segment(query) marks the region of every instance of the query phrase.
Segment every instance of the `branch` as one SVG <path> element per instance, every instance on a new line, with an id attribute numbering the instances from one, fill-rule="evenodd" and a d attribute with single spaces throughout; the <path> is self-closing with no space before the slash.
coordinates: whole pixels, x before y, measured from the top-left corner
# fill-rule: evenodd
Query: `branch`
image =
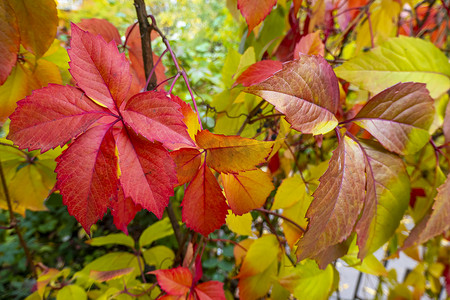
<path id="1" fill-rule="evenodd" d="M 304 233 L 305 233 L 306 230 L 298 224 L 289 218 L 284 216 L 280 214 L 266 209 L 260 208 L 256 209 L 253 210 L 258 211 L 264 213 L 273 215 L 283 219 L 288 222 L 295 226 L 297 228 Z"/>
<path id="2" fill-rule="evenodd" d="M 153 55 L 151 43 L 151 31 L 153 30 L 152 26 L 148 23 L 146 8 L 144 0 L 134 0 L 134 4 L 139 24 L 140 33 L 141 37 L 142 50 L 144 65 L 145 74 L 146 78 L 151 78 L 146 90 L 152 90 L 157 86 L 157 81 L 156 74 L 152 71 L 154 67 L 153 59 Z"/>

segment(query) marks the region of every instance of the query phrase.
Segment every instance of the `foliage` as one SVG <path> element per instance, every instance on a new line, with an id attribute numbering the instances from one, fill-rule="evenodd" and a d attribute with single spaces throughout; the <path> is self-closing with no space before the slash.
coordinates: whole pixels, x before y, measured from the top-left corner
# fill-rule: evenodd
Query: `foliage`
<path id="1" fill-rule="evenodd" d="M 149 9 L 151 30 L 142 34 L 146 20 L 128 24 L 132 9 L 121 10 L 122 1 L 93 1 L 74 19 L 79 23 L 58 29 L 57 5 L 52 0 L 1 2 L 0 23 L 4 37 L 0 46 L 0 119 L 4 122 L 0 144 L 0 207 L 9 211 L 2 216 L 0 258 L 6 276 L 9 269 L 18 268 L 0 286 L 8 297 L 35 299 L 49 298 L 64 299 L 219 299 L 298 298 L 327 299 L 339 286 L 339 274 L 334 263 L 338 259 L 361 272 L 380 276 L 379 297 L 387 286 L 390 299 L 417 299 L 426 294 L 437 298 L 445 287 L 450 292 L 449 236 L 450 192 L 450 102 L 449 21 L 450 3 L 383 0 L 341 1 L 228 0 L 229 16 L 216 1 L 193 1 L 188 9 L 200 11 L 189 25 L 185 18 L 175 22 L 188 2 L 182 1 L 179 7 L 156 1 Z M 374 254 L 382 247 L 387 261 L 402 252 L 418 262 L 402 283 Z M 208 5 L 221 12 L 205 31 L 197 24 L 207 13 L 201 6 Z M 105 19 L 89 18 L 94 8 L 106 6 L 112 9 Z M 148 15 L 140 0 L 135 0 L 137 14 Z M 145 53 L 145 40 L 152 40 L 154 53 Z M 179 28 L 188 29 L 194 38 L 175 41 L 186 33 Z M 156 74 L 156 82 L 144 75 L 150 61 L 151 74 Z M 21 285 L 24 277 L 25 293 L 8 291 Z M 74 13 L 63 13 L 61 19 L 71 21 Z M 84 229 L 77 229 L 75 219 Z"/>

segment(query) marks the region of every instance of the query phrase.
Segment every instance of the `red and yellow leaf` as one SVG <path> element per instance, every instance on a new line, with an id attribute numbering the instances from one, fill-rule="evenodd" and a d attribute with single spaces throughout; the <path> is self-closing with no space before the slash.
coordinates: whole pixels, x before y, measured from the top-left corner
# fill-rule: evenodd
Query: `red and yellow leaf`
<path id="1" fill-rule="evenodd" d="M 314 199 L 307 212 L 307 216 L 310 220 L 307 231 L 303 236 L 298 245 L 297 254 L 299 260 L 315 256 L 327 248 L 344 240 L 350 235 L 357 220 L 364 203 L 366 182 L 365 177 L 365 167 L 363 163 L 364 159 L 363 152 L 358 144 L 346 136 L 344 136 L 338 147 L 334 152 L 329 164 L 329 168 L 319 180 L 321 183 L 313 195 Z"/>
<path id="2" fill-rule="evenodd" d="M 276 4 L 278 0 L 262 0 L 258 1 L 246 0 L 237 0 L 237 6 L 248 25 L 248 34 L 260 23 L 262 22 L 271 11 Z"/>
<path id="3" fill-rule="evenodd" d="M 355 117 L 355 123 L 368 131 L 388 150 L 400 154 L 413 154 L 422 148 L 429 141 L 429 137 L 428 129 L 433 121 L 434 117 L 434 102 L 424 84 L 420 83 L 399 83 L 374 96 L 360 111 Z"/>
<path id="4" fill-rule="evenodd" d="M 214 134 L 206 130 L 201 130 L 196 136 L 197 145 L 201 148 L 207 150 L 206 159 L 208 166 L 221 173 L 234 173 L 244 171 L 255 170 L 257 165 L 265 162 L 271 151 L 274 143 L 272 142 L 263 142 L 247 138 L 243 138 L 239 136 L 227 136 Z"/>
<path id="5" fill-rule="evenodd" d="M 221 174 L 225 194 L 229 205 L 234 214 L 240 215 L 244 214 L 256 208 L 263 206 L 267 198 L 274 188 L 271 178 L 267 173 L 258 169 L 256 170 L 243 172 L 239 173 Z"/>
<path id="6" fill-rule="evenodd" d="M 107 107 L 113 112 L 117 112 L 123 101 L 128 98 L 128 94 L 131 84 L 131 75 L 128 61 L 126 59 L 124 54 L 119 52 L 115 43 L 113 42 L 108 43 L 102 38 L 97 37 L 81 29 L 73 24 L 72 31 L 71 48 L 67 51 L 71 60 L 69 63 L 70 67 L 70 72 L 80 88 L 85 92 L 87 96 Z"/>
<path id="7" fill-rule="evenodd" d="M 64 145 L 73 137 L 75 137 L 87 130 L 90 126 L 100 118 L 106 115 L 107 110 L 99 106 L 89 99 L 81 90 L 70 86 L 50 85 L 47 87 L 39 90 L 35 90 L 32 95 L 19 102 L 16 110 L 10 117 L 11 120 L 10 131 L 8 138 L 12 140 L 22 149 L 34 150 L 39 149 L 43 152 L 55 147 Z M 42 112 L 37 115 L 37 111 Z"/>
<path id="8" fill-rule="evenodd" d="M 74 216 L 83 227 L 88 234 L 91 226 L 101 219 L 107 211 L 110 201 L 116 197 L 117 193 L 117 158 L 115 154 L 115 142 L 112 133 L 112 128 L 111 123 L 94 127 L 88 130 L 70 145 L 57 160 L 57 166 L 55 170 L 57 174 L 57 189 L 59 189 L 63 198 L 63 202 L 68 208 L 69 213 Z"/>
<path id="9" fill-rule="evenodd" d="M 301 55 L 299 59 L 284 64 L 282 70 L 278 72 L 268 79 L 261 83 L 247 88 L 246 91 L 261 97 L 275 106 L 275 108 L 286 116 L 286 120 L 290 123 L 293 128 L 303 133 L 322 134 L 329 132 L 337 126 L 337 120 L 334 115 L 337 111 L 339 100 L 339 91 L 337 79 L 330 65 L 320 56 L 313 56 Z"/>
<path id="10" fill-rule="evenodd" d="M 189 185 L 185 192 L 184 198 L 181 205 L 183 207 L 182 214 L 182 219 L 186 224 L 187 227 L 206 236 L 222 226 L 225 222 L 228 208 L 225 198 L 222 193 L 222 191 L 216 179 L 209 168 L 204 162 Z"/>

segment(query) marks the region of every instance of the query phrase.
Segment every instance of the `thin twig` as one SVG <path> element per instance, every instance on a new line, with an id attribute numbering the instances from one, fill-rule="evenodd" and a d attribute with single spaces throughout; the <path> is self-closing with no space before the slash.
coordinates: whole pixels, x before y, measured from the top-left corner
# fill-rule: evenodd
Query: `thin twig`
<path id="1" fill-rule="evenodd" d="M 257 114 L 261 107 L 265 102 L 266 101 L 262 100 L 256 105 L 248 115 L 246 119 L 242 125 L 241 126 L 237 133 L 237 135 L 241 135 L 246 125 L 250 122 L 251 118 Z"/>
<path id="2" fill-rule="evenodd" d="M 28 266 L 34 278 L 38 278 L 35 266 L 32 257 L 31 253 L 20 231 L 20 229 L 16 219 L 14 213 L 12 206 L 12 203 L 7 185 L 6 180 L 1 161 L 0 162 L 0 177 L 4 193 L 8 208 L 10 217 L 10 224 L 14 226 L 15 231 L 19 239 L 21 245 L 24 250 L 27 261 Z"/>
<path id="3" fill-rule="evenodd" d="M 218 238 L 216 239 L 208 238 L 208 240 L 206 241 L 213 242 L 226 242 L 234 244 L 234 245 L 239 247 L 245 251 L 249 251 L 248 250 L 237 242 L 232 240 L 226 239 L 222 239 Z"/>
<path id="4" fill-rule="evenodd" d="M 148 90 L 148 88 L 150 81 L 154 74 L 158 65 L 161 61 L 165 53 L 167 53 L 167 49 L 165 49 L 156 62 L 153 67 L 147 79 L 146 84 L 144 88 L 144 90 Z M 154 90 L 163 83 L 168 80 L 166 80 L 156 85 L 153 89 Z"/>
<path id="5" fill-rule="evenodd" d="M 297 228 L 304 233 L 307 231 L 297 223 L 291 219 L 278 213 L 266 209 L 260 208 L 257 209 L 253 209 L 256 211 L 257 211 L 273 215 L 283 219 L 288 222 L 295 226 Z"/>
<path id="6" fill-rule="evenodd" d="M 294 162 L 300 174 L 300 176 L 302 180 L 305 185 L 306 190 L 309 195 L 310 191 L 308 185 L 309 184 L 305 179 L 303 175 L 302 171 L 299 164 L 294 152 L 293 151 L 290 147 L 290 146 L 285 140 L 284 142 L 288 150 L 294 158 Z"/>

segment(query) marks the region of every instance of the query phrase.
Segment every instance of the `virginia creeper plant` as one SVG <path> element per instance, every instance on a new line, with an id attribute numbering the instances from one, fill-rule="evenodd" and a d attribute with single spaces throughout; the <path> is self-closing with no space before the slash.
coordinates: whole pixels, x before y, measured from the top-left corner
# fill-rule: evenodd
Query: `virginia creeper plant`
<path id="1" fill-rule="evenodd" d="M 157 23 L 157 16 L 148 15 L 144 1 L 134 0 L 138 21 L 129 27 L 123 39 L 114 25 L 103 19 L 85 19 L 77 24 L 71 23 L 66 65 L 52 59 L 52 53 L 64 50 L 55 38 L 58 19 L 54 0 L 10 1 L 0 3 L 0 24 L 3 28 L 0 49 L 0 115 L 7 137 L 0 139 L 0 207 L 9 209 L 11 223 L 2 229 L 14 229 L 27 256 L 28 264 L 37 281 L 29 299 L 74 295 L 81 298 L 134 299 L 290 299 L 325 299 L 339 289 L 339 275 L 335 266 L 337 259 L 360 271 L 380 277 L 378 296 L 387 288 L 391 298 L 418 299 L 426 293 L 434 298 L 450 288 L 449 237 L 450 221 L 450 102 L 450 65 L 448 57 L 449 1 L 327 1 L 257 1 L 242 0 L 232 1 L 231 11 L 240 12 L 246 23 L 239 52 L 230 48 L 223 66 L 221 89 L 209 103 L 197 95 L 169 40 Z M 118 246 L 122 249 L 97 258 L 76 273 L 37 262 L 30 252 L 13 213 L 44 209 L 44 199 L 52 193 L 59 193 L 70 215 L 74 217 L 90 237 L 86 242 L 93 247 Z M 223 280 L 215 280 L 204 274 L 205 264 L 212 255 L 211 244 L 221 251 L 232 244 L 234 265 Z M 374 254 L 382 249 L 384 262 L 404 252 L 419 263 L 403 283 Z M 160 219 L 133 239 L 127 228 L 140 210 L 147 210 Z M 92 238 L 92 227 L 109 212 L 119 232 Z M 163 243 L 172 237 L 178 243 L 171 248 Z M 161 49 L 160 57 L 153 52 L 156 40 Z M 176 82 L 184 83 L 183 90 L 177 91 Z M 205 121 L 214 115 L 214 127 Z M 169 65 L 176 74 L 165 74 Z"/>

